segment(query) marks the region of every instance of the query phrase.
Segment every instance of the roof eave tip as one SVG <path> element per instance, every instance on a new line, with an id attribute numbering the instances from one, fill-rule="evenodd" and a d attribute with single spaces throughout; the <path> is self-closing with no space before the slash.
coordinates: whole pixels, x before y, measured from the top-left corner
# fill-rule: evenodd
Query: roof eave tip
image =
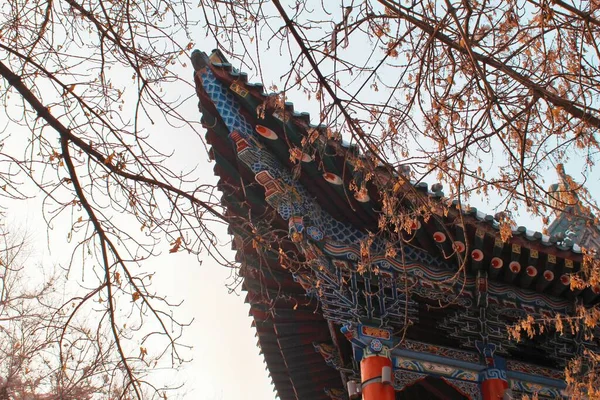
<path id="1" fill-rule="evenodd" d="M 207 54 L 201 51 L 196 49 L 191 54 L 190 58 L 195 71 L 199 71 L 207 67 L 209 63 L 209 58 Z"/>

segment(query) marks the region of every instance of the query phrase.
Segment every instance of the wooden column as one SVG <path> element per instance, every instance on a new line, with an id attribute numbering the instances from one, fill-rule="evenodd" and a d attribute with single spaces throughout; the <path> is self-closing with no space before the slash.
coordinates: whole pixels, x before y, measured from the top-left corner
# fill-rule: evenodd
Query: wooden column
<path id="1" fill-rule="evenodd" d="M 392 362 L 389 355 L 389 351 L 385 350 L 377 353 L 365 349 L 365 353 L 360 363 L 362 391 L 362 400 L 395 400 L 395 391 L 392 384 L 387 384 L 382 382 L 382 371 L 384 367 L 392 368 Z"/>
<path id="2" fill-rule="evenodd" d="M 502 400 L 506 391 L 507 391 L 509 387 L 505 367 L 505 361 L 499 357 L 487 358 L 488 364 L 488 368 L 481 372 L 480 376 L 482 397 L 483 400 Z"/>
<path id="3" fill-rule="evenodd" d="M 508 388 L 508 383 L 504 374 L 504 379 L 499 374 L 499 372 L 504 372 L 504 371 L 492 369 L 489 369 L 484 372 L 485 377 L 481 384 L 482 398 L 484 400 L 502 400 L 505 392 Z"/>
<path id="4" fill-rule="evenodd" d="M 486 367 L 480 374 L 481 392 L 482 396 L 482 400 L 503 400 L 505 393 L 509 388 L 509 386 L 506 371 L 506 360 L 501 357 L 494 356 L 496 347 L 494 344 L 478 342 L 476 345 L 481 353 L 483 357 Z"/>

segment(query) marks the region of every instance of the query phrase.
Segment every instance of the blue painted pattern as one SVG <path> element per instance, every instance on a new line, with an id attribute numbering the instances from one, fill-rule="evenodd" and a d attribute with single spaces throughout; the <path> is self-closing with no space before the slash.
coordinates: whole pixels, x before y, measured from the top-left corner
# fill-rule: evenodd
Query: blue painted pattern
<path id="1" fill-rule="evenodd" d="M 224 86 L 220 82 L 208 68 L 201 75 L 203 86 L 222 118 L 230 132 L 237 132 L 251 145 L 243 150 L 243 154 L 238 154 L 239 158 L 256 174 L 262 171 L 267 171 L 276 180 L 285 186 L 282 195 L 273 197 L 270 203 L 284 220 L 288 220 L 291 216 L 303 216 L 308 217 L 309 224 L 315 226 L 328 238 L 341 243 L 351 244 L 359 242 L 365 237 L 364 233 L 346 223 L 340 222 L 324 211 L 303 186 L 293 178 L 289 170 L 282 165 L 276 158 L 259 144 L 258 136 L 240 112 L 240 107 L 230 90 Z"/>
<path id="2" fill-rule="evenodd" d="M 480 373 L 480 381 L 485 381 L 491 379 L 498 379 L 502 380 L 507 381 L 507 378 L 506 371 L 501 369 L 492 368 L 488 368 Z"/>
<path id="3" fill-rule="evenodd" d="M 238 156 L 251 170 L 255 174 L 265 170 L 284 187 L 283 193 L 268 200 L 284 220 L 288 220 L 293 216 L 306 216 L 308 225 L 314 228 L 306 230 L 311 238 L 318 241 L 326 238 L 340 244 L 355 244 L 367 236 L 362 232 L 348 224 L 335 219 L 320 207 L 303 186 L 293 178 L 289 170 L 284 166 L 269 152 L 262 147 L 252 126 L 240 112 L 240 106 L 235 99 L 234 94 L 216 78 L 210 69 L 206 69 L 201 75 L 204 89 L 210 97 L 230 132 L 237 131 L 251 145 Z M 448 264 L 427 252 L 405 247 L 404 252 L 405 261 L 444 268 L 448 268 Z M 375 238 L 372 248 L 376 254 L 384 249 L 384 241 Z M 380 267 L 388 269 L 395 267 L 382 259 Z M 349 252 L 346 256 L 350 260 L 358 260 Z M 351 250 L 356 251 L 356 247 Z"/>

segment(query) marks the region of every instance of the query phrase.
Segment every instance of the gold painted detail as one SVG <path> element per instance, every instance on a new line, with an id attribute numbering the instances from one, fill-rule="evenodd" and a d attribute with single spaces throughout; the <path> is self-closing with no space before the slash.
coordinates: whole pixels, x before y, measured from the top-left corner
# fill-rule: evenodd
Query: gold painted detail
<path id="1" fill-rule="evenodd" d="M 384 329 L 366 326 L 362 326 L 361 329 L 361 333 L 366 336 L 384 339 L 385 340 L 389 340 L 390 338 L 390 332 Z"/>
<path id="2" fill-rule="evenodd" d="M 244 98 L 248 95 L 249 91 L 244 88 L 236 82 L 234 82 L 230 85 L 230 89 L 234 92 L 240 96 Z"/>

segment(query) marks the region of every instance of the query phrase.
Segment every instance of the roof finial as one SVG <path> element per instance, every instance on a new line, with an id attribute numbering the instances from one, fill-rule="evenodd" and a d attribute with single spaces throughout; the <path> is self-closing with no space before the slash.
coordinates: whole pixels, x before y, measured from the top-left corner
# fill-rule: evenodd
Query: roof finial
<path id="1" fill-rule="evenodd" d="M 566 174 L 564 166 L 561 162 L 556 165 L 556 170 L 559 178 L 559 182 L 551 185 L 548 191 L 549 204 L 555 209 L 559 211 L 564 210 L 569 210 L 573 212 L 580 202 L 576 190 L 579 185 L 576 183 L 570 175 Z"/>

